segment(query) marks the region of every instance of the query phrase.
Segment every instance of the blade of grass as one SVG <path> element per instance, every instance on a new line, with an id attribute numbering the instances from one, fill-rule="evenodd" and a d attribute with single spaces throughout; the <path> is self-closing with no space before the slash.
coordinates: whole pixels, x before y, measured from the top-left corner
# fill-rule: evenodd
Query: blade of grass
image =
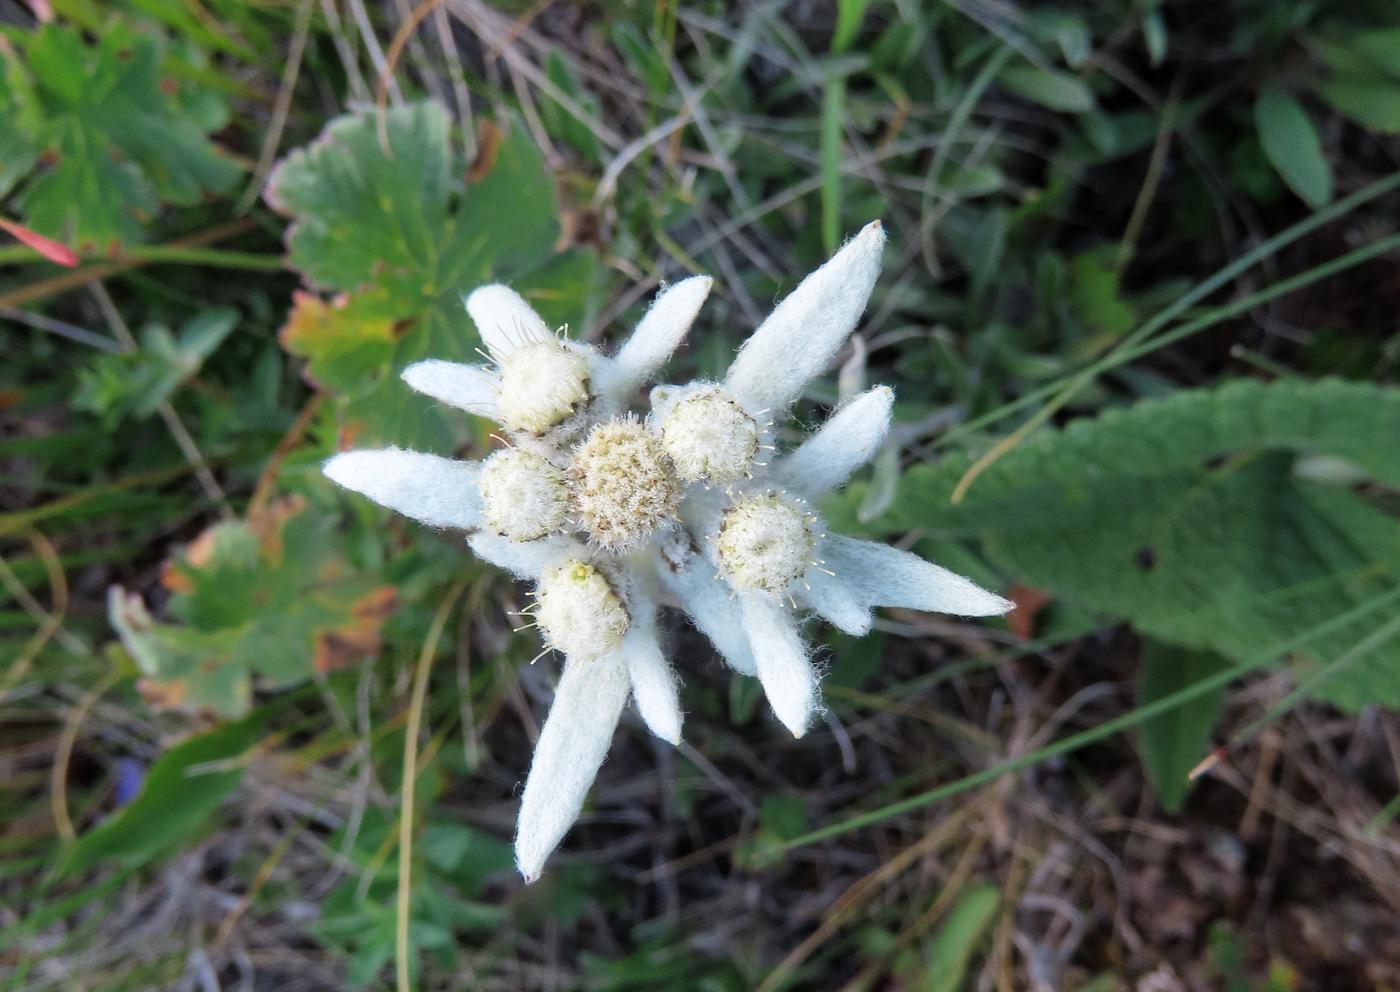
<path id="1" fill-rule="evenodd" d="M 283 260 L 279 257 L 232 252 L 206 251 L 205 246 L 256 229 L 256 222 L 249 217 L 215 226 L 163 245 L 134 247 L 118 260 L 100 263 L 24 285 L 0 295 L 0 306 L 20 306 L 139 266 L 154 262 L 239 267 L 270 271 L 283 268 Z"/>
<path id="2" fill-rule="evenodd" d="M 399 871 L 396 906 L 396 980 L 398 992 L 411 992 L 409 947 L 409 930 L 411 906 L 411 872 L 414 802 L 417 771 L 417 744 L 425 702 L 428 678 L 446 622 L 472 577 L 468 573 L 453 586 L 436 611 L 417 663 L 405 734 L 399 827 Z"/>
<path id="3" fill-rule="evenodd" d="M 954 502 L 960 501 L 973 480 L 995 461 L 1022 441 L 1067 403 L 1086 385 L 1098 376 L 1256 307 L 1358 265 L 1386 252 L 1400 249 L 1400 235 L 1392 235 L 1210 311 L 1161 335 L 1113 352 L 1079 372 L 1052 382 L 996 409 L 962 424 L 930 442 L 933 448 L 941 448 L 958 438 L 1055 393 L 1046 405 L 969 468 L 954 495 Z"/>
<path id="4" fill-rule="evenodd" d="M 1263 242 L 1174 300 L 1115 346 L 1107 355 L 1084 370 L 1019 399 L 950 432 L 939 440 L 943 444 L 978 427 L 997 420 L 1052 393 L 1053 397 L 1010 435 L 970 466 L 951 498 L 954 503 L 960 502 L 973 481 L 997 460 L 1045 423 L 1101 374 L 1124 363 L 1141 354 L 1137 349 L 1188 309 L 1242 273 L 1315 229 L 1400 186 L 1400 172 L 1377 181 L 1322 209 Z M 1316 270 L 1310 270 L 1293 279 L 1306 278 Z M 1359 253 L 1354 252 L 1342 257 L 1348 260 Z M 1375 244 L 1393 244 L 1393 238 Z M 1293 280 L 1285 280 L 1279 287 Z"/>
<path id="5" fill-rule="evenodd" d="M 1240 663 L 1088 730 L 1065 737 L 1053 743 L 951 782 L 875 809 L 855 814 L 778 844 L 774 853 L 784 852 L 842 835 L 957 795 L 1048 759 L 1073 752 L 1190 702 L 1198 697 L 1226 686 L 1237 678 L 1259 668 L 1315 639 L 1341 629 L 1370 614 L 1400 602 L 1399 587 L 1341 614 Z"/>
<path id="6" fill-rule="evenodd" d="M 845 106 L 845 77 L 834 77 L 827 80 L 823 93 L 820 129 L 821 213 L 821 227 L 823 246 L 827 254 L 834 253 L 838 246 L 840 233 L 841 181 L 840 171 L 842 124 Z"/>

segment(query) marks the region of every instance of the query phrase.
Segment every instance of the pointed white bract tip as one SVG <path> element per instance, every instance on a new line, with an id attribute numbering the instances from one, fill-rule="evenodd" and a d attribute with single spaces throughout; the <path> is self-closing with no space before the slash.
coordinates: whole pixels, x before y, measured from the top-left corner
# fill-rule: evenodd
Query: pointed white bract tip
<path id="1" fill-rule="evenodd" d="M 803 280 L 775 309 L 744 345 L 729 370 L 725 384 L 749 409 L 784 409 L 799 396 L 806 383 L 821 373 L 855 328 L 864 311 L 878 275 L 885 234 L 880 222 L 868 224 L 827 262 Z"/>
<path id="2" fill-rule="evenodd" d="M 566 663 L 548 716 L 541 730 L 521 800 L 515 845 L 516 864 L 527 884 L 538 878 L 546 861 L 578 817 L 588 792 L 606 755 L 629 690 L 628 674 L 620 658 L 616 654 L 589 661 L 571 659 Z"/>
<path id="3" fill-rule="evenodd" d="M 680 744 L 683 718 L 679 701 L 679 686 L 673 671 L 663 655 L 654 626 L 648 622 L 633 627 L 624 638 L 622 652 L 632 684 L 633 696 L 641 716 L 653 734 L 673 745 Z"/>
<path id="4" fill-rule="evenodd" d="M 484 367 L 439 360 L 425 360 L 410 365 L 401 372 L 401 379 L 415 391 L 468 412 L 496 419 L 497 415 L 496 395 L 498 380 L 496 374 Z"/>
<path id="5" fill-rule="evenodd" d="M 467 311 L 475 324 L 486 348 L 498 361 L 523 345 L 552 339 L 553 335 L 543 320 L 519 294 L 503 284 L 489 284 L 473 291 L 464 298 Z"/>
<path id="6" fill-rule="evenodd" d="M 804 735 L 821 703 L 817 675 L 808 658 L 793 617 L 774 595 L 756 592 L 741 594 L 744 629 L 754 653 L 758 675 L 774 713 L 796 739 Z"/>
<path id="7" fill-rule="evenodd" d="M 322 466 L 323 473 L 334 482 L 408 516 L 434 526 L 468 529 L 478 526 L 481 519 L 481 501 L 477 488 L 479 465 L 403 449 L 385 449 L 344 452 L 329 459 Z"/>
<path id="8" fill-rule="evenodd" d="M 831 534 L 822 547 L 829 567 L 855 596 L 869 606 L 890 606 L 969 617 L 1002 615 L 1014 607 L 1014 603 L 981 587 L 969 579 L 908 552 L 879 543 Z"/>
<path id="9" fill-rule="evenodd" d="M 887 436 L 891 420 L 894 396 L 893 390 L 886 386 L 877 386 L 857 396 L 834 414 L 821 428 L 794 451 L 780 459 L 774 469 L 775 479 L 811 500 L 815 500 L 844 485 L 853 473 L 873 458 Z"/>
<path id="10" fill-rule="evenodd" d="M 665 364 L 688 332 L 713 285 L 713 280 L 707 276 L 694 276 L 668 286 L 659 293 L 631 336 L 614 357 L 606 362 L 598 389 L 619 398 L 637 389 L 655 372 Z"/>

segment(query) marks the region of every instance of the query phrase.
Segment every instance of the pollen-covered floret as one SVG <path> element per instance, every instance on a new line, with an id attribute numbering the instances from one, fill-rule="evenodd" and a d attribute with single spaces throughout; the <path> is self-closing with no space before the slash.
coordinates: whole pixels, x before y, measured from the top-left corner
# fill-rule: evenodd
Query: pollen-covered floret
<path id="1" fill-rule="evenodd" d="M 597 424 L 575 451 L 568 474 L 573 485 L 574 508 L 579 526 L 597 546 L 609 551 L 627 550 L 674 520 L 681 492 L 659 440 L 631 416 Z"/>
<path id="2" fill-rule="evenodd" d="M 559 339 L 535 340 L 514 349 L 499 360 L 498 410 L 500 422 L 507 428 L 538 435 L 563 422 L 589 399 L 589 368 L 586 356 Z"/>
<path id="3" fill-rule="evenodd" d="M 538 454 L 518 449 L 504 449 L 493 454 L 483 462 L 478 484 L 482 499 L 484 524 L 496 532 L 515 541 L 530 541 L 561 529 L 566 520 L 568 508 L 568 490 L 564 472 Z"/>
<path id="4" fill-rule="evenodd" d="M 578 559 L 570 559 L 545 571 L 537 587 L 533 617 L 541 632 L 547 647 L 560 651 L 568 657 L 586 661 L 598 658 L 618 648 L 630 624 L 627 610 L 606 577 L 593 565 Z"/>
<path id="5" fill-rule="evenodd" d="M 693 392 L 676 401 L 664 415 L 660 430 L 663 447 L 673 462 L 678 476 L 688 482 L 730 483 L 748 475 L 760 446 L 761 427 L 726 390 L 718 386 L 709 386 Z"/>
<path id="6" fill-rule="evenodd" d="M 785 494 L 767 493 L 742 497 L 724 515 L 715 544 L 721 568 L 736 588 L 781 592 L 817 562 L 815 555 L 818 518 L 803 501 Z"/>

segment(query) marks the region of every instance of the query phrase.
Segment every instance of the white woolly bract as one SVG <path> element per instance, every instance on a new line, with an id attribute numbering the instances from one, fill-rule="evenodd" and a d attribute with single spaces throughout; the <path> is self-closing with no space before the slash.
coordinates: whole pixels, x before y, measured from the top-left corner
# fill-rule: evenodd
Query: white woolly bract
<path id="1" fill-rule="evenodd" d="M 662 414 L 659 410 L 661 443 L 680 477 L 688 482 L 731 483 L 747 476 L 759 449 L 762 427 L 726 390 L 716 385 L 701 385 L 677 391 L 680 395 L 668 398 Z"/>
<path id="2" fill-rule="evenodd" d="M 476 326 L 483 343 L 494 359 L 498 362 L 523 345 L 547 341 L 553 338 L 551 331 L 542 319 L 518 293 L 506 286 L 499 284 L 491 284 L 476 289 L 465 298 L 466 309 Z"/>
<path id="3" fill-rule="evenodd" d="M 588 401 L 590 370 L 587 356 L 551 335 L 547 340 L 535 341 L 514 348 L 499 358 L 497 401 L 499 423 L 510 429 L 538 435 L 561 423 Z"/>
<path id="4" fill-rule="evenodd" d="M 709 276 L 695 276 L 669 286 L 660 292 L 632 335 L 613 357 L 603 363 L 602 381 L 597 384 L 598 391 L 622 397 L 638 389 L 653 374 L 665 364 L 687 333 L 712 287 L 713 281 Z"/>
<path id="5" fill-rule="evenodd" d="M 679 698 L 679 685 L 673 670 L 663 654 L 653 618 L 633 624 L 623 638 L 621 652 L 628 671 L 637 708 L 648 728 L 658 737 L 674 745 L 680 743 L 682 720 Z"/>
<path id="6" fill-rule="evenodd" d="M 614 654 L 588 661 L 573 657 L 566 662 L 553 702 L 538 739 L 520 805 L 515 846 L 517 866 L 527 884 L 535 881 L 549 856 L 579 816 L 587 793 L 606 755 L 629 690 L 629 679 L 620 655 Z"/>
<path id="7" fill-rule="evenodd" d="M 829 534 L 821 549 L 829 567 L 854 596 L 869 606 L 899 607 L 964 616 L 997 616 L 1012 610 L 1015 604 L 982 588 L 971 580 L 910 553 L 880 543 Z"/>
<path id="8" fill-rule="evenodd" d="M 744 629 L 753 650 L 758 676 L 774 712 L 795 737 L 802 738 L 819 706 L 818 679 L 796 628 L 794 619 L 775 595 L 761 592 L 741 593 Z"/>
<path id="9" fill-rule="evenodd" d="M 802 605 L 812 610 L 843 632 L 855 636 L 863 636 L 869 632 L 873 621 L 871 605 L 855 592 L 841 575 L 832 575 L 818 567 L 805 573 L 803 590 L 795 596 Z"/>
<path id="10" fill-rule="evenodd" d="M 893 391 L 886 386 L 877 386 L 858 396 L 839 410 L 816 432 L 791 453 L 782 457 L 774 466 L 773 479 L 810 500 L 815 500 L 844 485 L 851 475 L 875 455 L 888 432 L 893 404 Z"/>
<path id="11" fill-rule="evenodd" d="M 659 441 L 634 418 L 616 418 L 595 426 L 575 451 L 569 469 L 574 509 L 579 525 L 592 541 L 609 552 L 629 549 L 674 520 L 681 493 Z"/>
<path id="12" fill-rule="evenodd" d="M 498 533 L 517 541 L 530 541 L 560 529 L 564 524 L 568 508 L 568 492 L 564 473 L 538 454 L 520 449 L 505 449 L 494 453 L 482 463 L 479 482 L 485 524 Z"/>
<path id="13" fill-rule="evenodd" d="M 802 500 L 776 492 L 741 497 L 724 515 L 715 542 L 720 566 L 736 588 L 781 592 L 816 562 L 814 555 L 817 539 L 813 527 L 819 520 Z"/>
<path id="14" fill-rule="evenodd" d="M 324 463 L 322 472 L 334 482 L 408 516 L 433 526 L 469 529 L 480 525 L 482 509 L 477 484 L 480 467 L 478 463 L 462 462 L 431 454 L 395 448 L 346 452 L 333 456 Z"/>
<path id="15" fill-rule="evenodd" d="M 496 373 L 485 367 L 439 360 L 425 360 L 405 368 L 400 377 L 416 391 L 468 412 L 493 419 L 498 419 L 497 392 L 499 381 Z"/>
<path id="16" fill-rule="evenodd" d="M 519 542 L 485 530 L 480 530 L 469 536 L 468 545 L 478 557 L 523 579 L 536 580 L 551 566 L 567 558 L 585 558 L 588 550 L 573 539 L 560 535 L 552 535 L 526 542 Z"/>
<path id="17" fill-rule="evenodd" d="M 739 673 L 752 676 L 757 673 L 752 652 L 743 630 L 739 601 L 706 556 L 695 553 L 683 564 L 665 562 L 659 572 L 662 584 L 730 666 Z"/>
<path id="18" fill-rule="evenodd" d="M 867 225 L 825 264 L 803 280 L 774 310 L 743 346 L 729 370 L 725 384 L 749 410 L 782 410 L 799 396 L 806 383 L 822 373 L 853 330 L 865 308 L 879 272 L 880 258 L 886 235 L 879 220 Z"/>
<path id="19" fill-rule="evenodd" d="M 590 563 L 577 559 L 570 559 L 543 571 L 536 590 L 533 616 L 548 647 L 560 651 L 571 659 L 588 661 L 617 650 L 629 626 L 629 615 L 607 578 Z"/>

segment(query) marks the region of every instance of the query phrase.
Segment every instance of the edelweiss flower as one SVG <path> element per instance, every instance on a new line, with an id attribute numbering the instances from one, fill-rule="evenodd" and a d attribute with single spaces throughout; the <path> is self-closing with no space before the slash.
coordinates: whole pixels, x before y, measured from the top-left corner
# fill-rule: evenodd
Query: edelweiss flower
<path id="1" fill-rule="evenodd" d="M 657 611 L 662 604 L 682 608 L 736 670 L 759 677 L 776 715 L 800 737 L 821 705 L 817 675 L 798 630 L 797 610 L 810 610 L 850 634 L 868 632 L 874 606 L 895 606 L 977 616 L 1003 614 L 1011 604 L 947 570 L 885 545 L 827 534 L 815 506 L 877 452 L 890 424 L 893 393 L 880 386 L 851 401 L 795 450 L 776 456 L 774 425 L 811 379 L 822 373 L 853 330 L 873 289 L 885 236 L 878 221 L 864 229 L 789 295 L 741 349 L 723 381 L 655 387 L 646 421 L 626 411 L 630 400 L 680 343 L 709 291 L 711 279 L 693 277 L 664 290 L 614 357 L 551 332 L 524 300 L 503 285 L 479 288 L 466 299 L 492 367 L 425 360 L 403 371 L 405 381 L 420 392 L 501 423 L 509 446 L 476 463 L 396 449 L 340 453 L 324 465 L 333 481 L 431 525 L 466 529 L 473 552 L 535 584 L 529 616 L 545 647 L 565 656 L 553 705 L 539 738 L 521 803 L 516 840 L 517 866 L 530 882 L 578 816 L 630 692 L 647 727 L 668 743 L 679 743 L 682 720 L 677 680 L 661 649 Z"/>

